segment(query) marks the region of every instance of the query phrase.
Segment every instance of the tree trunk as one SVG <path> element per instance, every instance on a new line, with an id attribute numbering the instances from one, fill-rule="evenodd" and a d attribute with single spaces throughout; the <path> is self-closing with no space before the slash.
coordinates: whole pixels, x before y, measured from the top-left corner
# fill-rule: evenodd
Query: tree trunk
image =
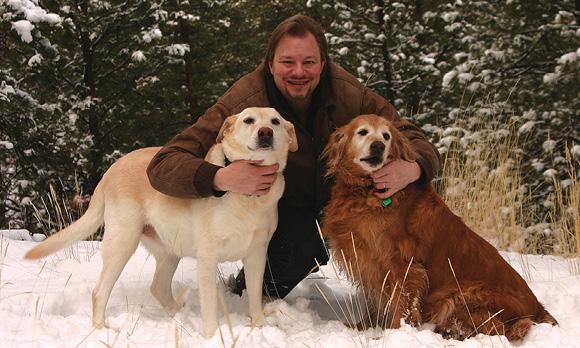
<path id="1" fill-rule="evenodd" d="M 85 89 L 84 98 L 96 99 L 98 93 L 96 86 L 94 67 L 94 49 L 92 41 L 90 37 L 90 28 L 85 26 L 85 20 L 89 18 L 88 7 L 88 1 L 84 0 L 81 4 L 81 20 L 77 24 L 80 37 L 83 56 L 83 64 L 84 68 L 83 75 L 83 80 Z M 93 143 L 89 156 L 89 175 L 87 184 L 89 192 L 93 192 L 101 177 L 101 167 L 103 163 L 103 140 L 100 116 L 98 110 L 92 103 L 88 110 L 88 132 L 92 139 Z"/>
<path id="2" fill-rule="evenodd" d="M 190 123 L 193 124 L 197 118 L 196 113 L 198 106 L 198 100 L 194 92 L 193 87 L 193 63 L 191 51 L 192 46 L 190 40 L 189 31 L 189 27 L 184 20 L 180 20 L 179 30 L 182 42 L 190 46 L 190 51 L 185 53 L 185 72 L 186 96 L 187 103 L 189 107 L 189 113 Z"/>
<path id="3" fill-rule="evenodd" d="M 421 0 L 415 0 L 415 20 L 420 23 L 422 23 L 423 9 L 423 1 Z M 576 0 L 579 1 L 580 1 L 580 0 Z"/>
<path id="4" fill-rule="evenodd" d="M 576 24 L 579 25 L 580 25 L 580 0 L 576 0 L 575 3 L 575 8 Z"/>
<path id="5" fill-rule="evenodd" d="M 376 7 L 376 11 L 375 11 L 381 32 L 386 36 L 382 43 L 382 52 L 383 60 L 382 60 L 384 75 L 384 79 L 387 85 L 386 92 L 386 97 L 392 104 L 397 96 L 393 87 L 393 79 L 392 66 L 391 59 L 389 51 L 389 44 L 388 40 L 389 36 L 389 32 L 388 23 L 384 20 L 385 12 L 385 2 L 382 0 L 375 0 Z"/>

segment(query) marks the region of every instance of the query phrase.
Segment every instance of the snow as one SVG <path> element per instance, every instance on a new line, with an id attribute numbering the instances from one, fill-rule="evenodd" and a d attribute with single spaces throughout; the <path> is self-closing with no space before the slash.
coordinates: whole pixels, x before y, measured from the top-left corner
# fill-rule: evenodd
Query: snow
<path id="1" fill-rule="evenodd" d="M 453 70 L 452 70 L 448 72 L 443 76 L 442 85 L 443 88 L 449 87 L 450 84 L 454 77 L 455 78 L 457 75 L 457 71 Z"/>
<path id="2" fill-rule="evenodd" d="M 28 230 L 24 229 L 11 229 L 9 230 L 0 230 L 0 238 L 10 239 L 13 240 L 31 241 L 33 240 Z"/>
<path id="3" fill-rule="evenodd" d="M 560 75 L 559 73 L 548 73 L 543 76 L 543 82 L 546 83 L 554 83 L 559 79 Z"/>
<path id="4" fill-rule="evenodd" d="M 37 53 L 38 54 L 33 55 L 28 61 L 27 65 L 30 67 L 33 67 L 42 63 L 43 57 L 41 54 Z"/>
<path id="5" fill-rule="evenodd" d="M 535 121 L 528 121 L 518 128 L 518 133 L 527 133 L 531 130 L 532 130 L 536 123 Z"/>
<path id="6" fill-rule="evenodd" d="M 60 23 L 63 20 L 57 14 L 51 13 L 47 13 L 47 11 L 38 6 L 36 1 L 24 0 L 8 0 L 4 3 L 11 8 L 16 13 L 22 13 L 26 19 L 24 19 L 12 22 L 12 27 L 18 34 L 23 42 L 29 43 L 32 42 L 32 30 L 36 27 L 31 23 L 39 23 L 44 22 L 53 25 Z"/>
<path id="7" fill-rule="evenodd" d="M 557 141 L 551 139 L 547 139 L 549 140 L 544 141 L 542 145 L 544 152 L 552 152 L 556 148 L 557 142 Z"/>
<path id="8" fill-rule="evenodd" d="M 107 311 L 110 328 L 96 330 L 91 327 L 91 292 L 101 270 L 100 242 L 81 242 L 44 260 L 34 261 L 23 260 L 23 254 L 36 243 L 2 238 L 0 244 L 2 267 L 0 271 L 0 341 L 2 346 L 15 347 L 133 347 L 137 346 L 158 347 L 232 347 L 234 337 L 236 347 L 327 347 L 332 348 L 355 347 L 521 347 L 580 347 L 580 277 L 578 273 L 580 260 L 566 260 L 558 257 L 523 255 L 512 253 L 501 253 L 511 265 L 527 279 L 533 291 L 560 323 L 560 327 L 552 327 L 546 324 L 535 325 L 523 341 L 511 343 L 502 336 L 478 336 L 462 342 L 444 339 L 433 331 L 428 323 L 417 329 L 406 325 L 397 330 L 370 329 L 362 332 L 347 328 L 340 320 L 345 318 L 342 309 L 347 313 L 353 288 L 329 266 L 323 266 L 321 272 L 310 275 L 283 300 L 274 300 L 265 304 L 266 326 L 251 328 L 247 307 L 247 295 L 239 297 L 228 292 L 223 293 L 231 330 L 225 317 L 221 315 L 219 332 L 207 341 L 200 335 L 201 321 L 197 297 L 196 262 L 190 258 L 183 259 L 174 277 L 173 286 L 175 294 L 185 287 L 191 288 L 185 308 L 171 319 L 152 297 L 148 290 L 154 269 L 154 260 L 141 246 L 130 260 L 113 290 Z M 226 278 L 240 267 L 240 263 L 225 263 L 220 266 L 222 275 Z"/>
<path id="9" fill-rule="evenodd" d="M 139 50 L 132 53 L 131 59 L 136 62 L 142 62 L 146 61 L 146 57 L 143 51 Z"/>
<path id="10" fill-rule="evenodd" d="M 484 53 L 486 56 L 490 56 L 496 59 L 500 60 L 504 58 L 505 54 L 505 52 L 500 50 L 487 49 Z"/>
<path id="11" fill-rule="evenodd" d="M 9 150 L 14 148 L 14 147 L 13 143 L 12 143 L 8 141 L 0 141 L 0 147 L 4 147 L 2 148 L 7 149 Z"/>
<path id="12" fill-rule="evenodd" d="M 27 43 L 33 42 L 32 41 L 32 36 L 31 32 L 34 28 L 35 26 L 33 24 L 26 20 L 20 20 L 12 23 L 12 27 L 18 34 L 21 38 L 21 40 Z"/>
<path id="13" fill-rule="evenodd" d="M 558 172 L 555 169 L 551 168 L 546 170 L 542 173 L 545 178 L 550 181 L 554 179 L 556 176 Z"/>
<path id="14" fill-rule="evenodd" d="M 456 12 L 447 12 L 442 15 L 441 16 L 441 17 L 444 21 L 448 23 L 452 22 L 459 16 L 459 12 L 454 11 Z"/>
<path id="15" fill-rule="evenodd" d="M 574 158 L 579 158 L 580 156 L 580 145 L 574 145 L 571 152 Z"/>
<path id="16" fill-rule="evenodd" d="M 531 164 L 534 169 L 539 172 L 540 171 L 542 171 L 545 166 L 539 159 L 533 159 Z"/>
<path id="17" fill-rule="evenodd" d="M 474 75 L 470 73 L 459 73 L 457 76 L 458 79 L 460 83 L 464 84 L 472 79 L 473 79 Z"/>
<path id="18" fill-rule="evenodd" d="M 184 56 L 187 51 L 188 53 L 190 49 L 188 44 L 175 44 L 171 45 L 166 48 L 169 54 L 171 55 Z"/>
<path id="19" fill-rule="evenodd" d="M 7 0 L 6 3 L 9 6 L 17 13 L 23 13 L 28 21 L 36 23 L 45 22 L 51 24 L 56 24 L 61 22 L 61 18 L 56 14 L 52 13 L 48 13 L 43 9 L 37 5 L 37 1 L 23 0 Z"/>
<path id="20" fill-rule="evenodd" d="M 571 52 L 561 56 L 557 61 L 560 64 L 566 64 L 575 62 L 577 58 L 577 53 L 575 52 Z"/>
<path id="21" fill-rule="evenodd" d="M 147 32 L 144 32 L 143 35 L 142 40 L 147 43 L 149 43 L 154 40 L 162 38 L 162 32 L 157 28 L 155 28 Z"/>

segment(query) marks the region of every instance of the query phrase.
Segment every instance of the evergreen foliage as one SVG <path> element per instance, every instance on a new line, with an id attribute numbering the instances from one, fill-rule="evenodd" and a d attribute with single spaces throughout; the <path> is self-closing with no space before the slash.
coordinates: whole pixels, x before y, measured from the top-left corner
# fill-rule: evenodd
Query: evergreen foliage
<path id="1" fill-rule="evenodd" d="M 31 218 L 30 202 L 39 207 L 51 181 L 68 197 L 73 192 L 86 198 L 109 165 L 121 155 L 141 146 L 159 146 L 195 120 L 237 79 L 260 64 L 269 33 L 283 19 L 299 11 L 318 19 L 326 29 L 333 59 L 358 76 L 365 83 L 392 101 L 402 114 L 423 127 L 444 154 L 454 144 L 465 146 L 481 135 L 481 123 L 489 123 L 494 136 L 511 136 L 504 131 L 514 126 L 527 141 L 513 153 L 521 158 L 526 190 L 534 194 L 538 222 L 543 219 L 550 205 L 547 194 L 553 190 L 553 180 L 567 183 L 566 151 L 571 151 L 577 165 L 580 154 L 578 116 L 579 105 L 580 11 L 572 0 L 540 1 L 515 0 L 499 1 L 384 0 L 346 1 L 311 0 L 295 1 L 118 1 L 43 1 L 13 0 L 0 3 L 0 227 L 24 227 L 34 230 L 40 226 Z"/>

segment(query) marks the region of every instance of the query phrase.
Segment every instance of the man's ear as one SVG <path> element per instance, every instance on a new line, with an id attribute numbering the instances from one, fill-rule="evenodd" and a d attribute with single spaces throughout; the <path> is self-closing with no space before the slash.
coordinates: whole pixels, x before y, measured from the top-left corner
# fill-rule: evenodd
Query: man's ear
<path id="1" fill-rule="evenodd" d="M 231 128 L 232 128 L 237 118 L 238 114 L 234 115 L 233 115 L 226 118 L 220 129 L 216 139 L 216 143 L 221 143 L 224 137 L 225 136 L 231 132 Z"/>
<path id="2" fill-rule="evenodd" d="M 341 161 L 345 154 L 347 146 L 347 138 L 345 126 L 334 131 L 330 137 L 329 141 L 322 153 L 321 156 L 322 159 L 326 159 L 327 165 L 325 176 L 329 177 L 333 175 L 338 171 L 339 165 Z"/>
<path id="3" fill-rule="evenodd" d="M 289 151 L 292 152 L 296 152 L 298 149 L 298 143 L 296 134 L 295 129 L 292 123 L 288 121 L 284 121 L 284 126 L 289 137 Z"/>

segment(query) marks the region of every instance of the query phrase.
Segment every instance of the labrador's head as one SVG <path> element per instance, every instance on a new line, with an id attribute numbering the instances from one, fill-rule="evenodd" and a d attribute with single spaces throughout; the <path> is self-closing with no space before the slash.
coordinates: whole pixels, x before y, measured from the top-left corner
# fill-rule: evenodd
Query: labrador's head
<path id="1" fill-rule="evenodd" d="M 327 176 L 346 174 L 357 177 L 364 177 L 379 169 L 391 159 L 400 159 L 411 161 L 415 159 L 414 153 L 407 139 L 385 118 L 375 115 L 362 115 L 355 118 L 346 125 L 336 130 L 331 136 L 322 156 L 327 160 Z"/>
<path id="2" fill-rule="evenodd" d="M 248 160 L 263 160 L 263 165 L 279 163 L 281 171 L 285 166 L 287 158 L 288 151 L 296 151 L 298 147 L 294 126 L 283 118 L 275 109 L 263 107 L 253 107 L 244 109 L 241 113 L 228 117 L 224 122 L 215 141 L 222 144 L 224 152 L 230 161 L 243 159 Z"/>

